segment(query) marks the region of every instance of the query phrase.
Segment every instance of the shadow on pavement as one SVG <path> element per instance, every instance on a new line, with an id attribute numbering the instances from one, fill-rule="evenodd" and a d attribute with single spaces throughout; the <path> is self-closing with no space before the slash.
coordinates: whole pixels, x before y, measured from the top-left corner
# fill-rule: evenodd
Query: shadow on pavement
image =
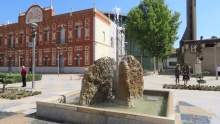
<path id="1" fill-rule="evenodd" d="M 174 69 L 165 69 L 167 70 L 163 70 L 162 72 L 159 72 L 159 75 L 174 75 Z"/>

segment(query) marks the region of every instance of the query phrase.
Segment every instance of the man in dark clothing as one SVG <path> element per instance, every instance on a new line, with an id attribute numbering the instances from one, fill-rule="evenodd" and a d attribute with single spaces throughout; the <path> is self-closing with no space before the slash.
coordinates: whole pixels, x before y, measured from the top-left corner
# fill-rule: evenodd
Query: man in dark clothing
<path id="1" fill-rule="evenodd" d="M 29 71 L 29 73 L 32 74 L 32 68 L 30 66 Z"/>
<path id="2" fill-rule="evenodd" d="M 22 71 L 21 72 L 23 85 L 20 87 L 26 87 L 26 80 L 28 73 L 25 67 L 26 66 L 22 66 Z"/>

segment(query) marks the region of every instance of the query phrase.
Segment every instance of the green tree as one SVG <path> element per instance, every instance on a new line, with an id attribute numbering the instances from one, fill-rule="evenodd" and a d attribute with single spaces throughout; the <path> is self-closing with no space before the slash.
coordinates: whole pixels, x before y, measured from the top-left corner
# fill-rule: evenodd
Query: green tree
<path id="1" fill-rule="evenodd" d="M 180 13 L 176 12 L 171 12 L 173 11 L 168 9 L 168 5 L 165 4 L 164 0 L 144 0 L 140 2 L 140 4 L 136 7 L 132 8 L 128 14 L 126 22 L 126 31 L 133 40 L 139 44 L 142 51 L 146 51 L 151 57 L 155 57 L 159 60 L 165 57 L 170 55 L 172 51 L 174 42 L 178 39 L 177 32 L 178 29 L 181 22 L 178 21 L 180 16 Z"/>

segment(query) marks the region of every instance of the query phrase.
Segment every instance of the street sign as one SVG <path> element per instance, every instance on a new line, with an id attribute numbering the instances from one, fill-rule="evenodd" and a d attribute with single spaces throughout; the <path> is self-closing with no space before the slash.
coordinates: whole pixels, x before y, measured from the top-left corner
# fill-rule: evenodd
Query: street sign
<path id="1" fill-rule="evenodd" d="M 32 42 L 28 42 L 28 47 L 32 47 L 33 46 Z"/>
<path id="2" fill-rule="evenodd" d="M 33 47 L 33 43 L 32 45 L 33 42 L 28 42 L 28 47 Z M 36 46 L 36 41 L 35 44 Z"/>

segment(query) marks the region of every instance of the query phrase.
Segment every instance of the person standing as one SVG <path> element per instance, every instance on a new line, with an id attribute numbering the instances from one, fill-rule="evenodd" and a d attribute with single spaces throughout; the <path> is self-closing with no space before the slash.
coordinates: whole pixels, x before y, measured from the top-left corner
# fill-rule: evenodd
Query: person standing
<path id="1" fill-rule="evenodd" d="M 184 85 L 187 86 L 187 83 L 190 77 L 189 78 L 190 74 L 190 71 L 188 66 L 185 62 L 184 65 L 182 68 L 182 73 L 183 77 Z"/>
<path id="2" fill-rule="evenodd" d="M 175 78 L 176 84 L 179 83 L 179 78 L 181 71 L 180 64 L 177 64 L 175 68 Z"/>
<path id="3" fill-rule="evenodd" d="M 22 81 L 23 85 L 20 87 L 26 87 L 26 81 L 28 73 L 25 67 L 26 66 L 22 66 L 21 77 L 22 75 Z"/>

